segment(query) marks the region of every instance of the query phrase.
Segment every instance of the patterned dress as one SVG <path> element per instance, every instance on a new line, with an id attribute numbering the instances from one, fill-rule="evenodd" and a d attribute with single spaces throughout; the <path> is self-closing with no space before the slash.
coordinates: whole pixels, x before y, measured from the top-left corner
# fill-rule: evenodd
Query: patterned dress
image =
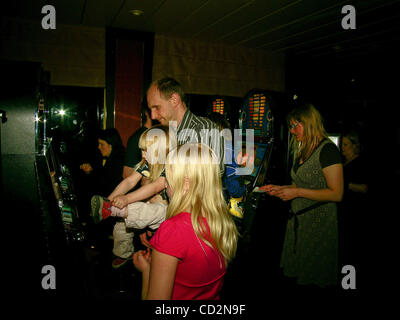
<path id="1" fill-rule="evenodd" d="M 303 214 L 297 216 L 298 221 L 297 236 L 295 233 L 295 219 L 291 218 L 288 222 L 286 232 L 281 259 L 281 266 L 285 275 L 289 277 L 297 277 L 297 284 L 313 284 L 323 287 L 330 285 L 336 285 L 337 281 L 338 265 L 338 237 L 337 214 L 336 203 L 331 202 L 327 202 L 322 205 Z M 292 167 L 291 174 L 292 180 L 296 187 L 311 189 L 326 189 L 327 185 L 322 170 L 320 162 L 320 154 L 324 145 L 331 142 L 325 138 L 320 144 L 313 153 L 303 164 L 298 167 L 297 171 Z M 304 198 L 294 198 L 291 203 L 292 211 L 295 213 L 316 203 L 316 201 Z"/>

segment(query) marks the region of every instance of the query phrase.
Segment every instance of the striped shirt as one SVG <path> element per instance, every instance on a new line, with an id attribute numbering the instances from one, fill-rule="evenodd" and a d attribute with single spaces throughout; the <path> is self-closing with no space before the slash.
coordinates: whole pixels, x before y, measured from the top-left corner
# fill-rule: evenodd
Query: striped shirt
<path id="1" fill-rule="evenodd" d="M 225 171 L 224 158 L 224 138 L 221 136 L 220 131 L 214 122 L 206 118 L 194 115 L 188 108 L 184 115 L 180 124 L 177 129 L 177 136 L 178 144 L 181 145 L 187 143 L 203 143 L 210 147 L 214 151 L 218 158 L 220 162 L 220 171 L 221 177 Z"/>

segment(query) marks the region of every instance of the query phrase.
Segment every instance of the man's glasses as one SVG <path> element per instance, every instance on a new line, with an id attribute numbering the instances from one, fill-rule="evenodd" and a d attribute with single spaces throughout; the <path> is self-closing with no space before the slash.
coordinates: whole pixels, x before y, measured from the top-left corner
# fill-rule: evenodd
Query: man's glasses
<path id="1" fill-rule="evenodd" d="M 296 122 L 296 123 L 289 125 L 289 130 L 291 130 L 295 128 L 299 125 L 300 122 Z"/>

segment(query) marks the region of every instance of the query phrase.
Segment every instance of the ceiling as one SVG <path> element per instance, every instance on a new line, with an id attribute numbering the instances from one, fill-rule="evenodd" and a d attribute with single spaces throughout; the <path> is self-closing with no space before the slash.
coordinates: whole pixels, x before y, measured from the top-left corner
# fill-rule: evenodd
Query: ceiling
<path id="1" fill-rule="evenodd" d="M 331 59 L 347 61 L 359 59 L 364 56 L 394 49 L 400 41 L 400 0 L 364 0 L 352 1 L 330 0 L 52 0 L 13 0 L 2 4 L 2 11 L 8 16 L 29 19 L 40 19 L 44 16 L 41 12 L 41 8 L 48 3 L 55 6 L 57 23 L 101 27 L 109 27 L 138 30 L 179 37 L 236 45 L 245 47 L 284 53 L 296 58 Z M 356 30 L 344 30 L 341 25 L 342 18 L 347 16 L 340 11 L 347 4 L 353 5 L 356 11 Z M 133 16 L 129 11 L 137 8 L 145 12 L 140 16 Z"/>

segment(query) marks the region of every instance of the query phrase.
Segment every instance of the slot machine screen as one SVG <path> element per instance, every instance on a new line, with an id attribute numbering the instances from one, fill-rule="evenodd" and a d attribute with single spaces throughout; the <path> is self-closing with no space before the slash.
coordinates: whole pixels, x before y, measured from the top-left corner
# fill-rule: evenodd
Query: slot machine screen
<path id="1" fill-rule="evenodd" d="M 45 152 L 45 157 L 49 176 L 50 176 L 55 196 L 58 201 L 62 199 L 61 190 L 57 179 L 58 169 L 58 165 L 56 157 L 54 153 L 53 144 L 51 140 L 50 141 L 47 145 Z"/>
<path id="2" fill-rule="evenodd" d="M 260 94 L 254 94 L 253 96 L 249 98 L 249 116 L 250 114 L 249 123 L 249 128 L 253 128 L 255 130 L 254 135 L 259 137 L 262 133 L 263 121 L 265 110 L 266 98 L 264 95 Z"/>
<path id="3" fill-rule="evenodd" d="M 252 171 L 250 175 L 244 176 L 247 184 L 251 183 L 252 188 L 262 185 L 264 181 L 265 174 L 267 170 L 268 163 L 270 151 L 272 144 L 258 143 L 254 143 L 254 166 Z M 245 153 L 247 147 L 242 145 L 242 152 Z"/>
<path id="4" fill-rule="evenodd" d="M 218 98 L 213 101 L 212 111 L 215 112 L 219 113 L 223 115 L 224 115 L 225 107 L 224 99 L 220 98 Z"/>
<path id="5" fill-rule="evenodd" d="M 268 146 L 268 144 L 258 143 L 254 143 L 254 166 L 252 171 L 250 175 L 248 176 L 255 178 L 260 170 L 262 164 L 265 157 L 265 154 L 267 150 Z M 246 144 L 242 142 L 242 153 L 245 154 L 246 152 Z M 237 150 L 241 147 L 237 144 L 236 147 L 237 147 L 236 151 Z"/>
<path id="6" fill-rule="evenodd" d="M 50 141 L 47 146 L 45 153 L 48 167 L 49 173 L 52 175 L 54 175 L 57 169 L 57 162 L 55 158 L 53 147 L 53 143 Z"/>
<path id="7" fill-rule="evenodd" d="M 261 149 L 262 151 L 262 158 L 260 153 L 260 162 L 258 167 L 257 170 L 256 176 L 252 186 L 253 188 L 257 186 L 262 186 L 264 183 L 265 178 L 267 171 L 271 154 L 272 148 L 272 143 L 268 143 L 270 144 L 263 145 Z"/>
<path id="8" fill-rule="evenodd" d="M 209 115 L 213 114 L 218 114 L 222 115 L 229 124 L 232 129 L 237 127 L 236 123 L 239 115 L 236 111 L 240 106 L 243 102 L 242 98 L 235 97 L 221 96 L 217 96 L 213 95 L 208 97 L 206 104 L 207 107 L 205 108 L 206 112 L 204 116 L 208 117 Z M 199 104 L 199 108 L 204 111 L 204 104 Z M 234 108 L 231 107 L 234 106 Z M 201 115 L 201 113 L 198 114 Z"/>
<path id="9" fill-rule="evenodd" d="M 255 143 L 254 146 L 254 168 L 251 174 L 251 176 L 255 178 L 260 170 L 262 165 L 267 148 L 267 144 Z"/>
<path id="10" fill-rule="evenodd" d="M 272 132 L 273 118 L 271 110 L 272 99 L 266 93 L 262 92 L 257 92 L 250 91 L 245 98 L 242 111 L 240 118 L 241 125 L 243 129 L 254 129 L 254 137 L 264 139 L 271 135 Z"/>

